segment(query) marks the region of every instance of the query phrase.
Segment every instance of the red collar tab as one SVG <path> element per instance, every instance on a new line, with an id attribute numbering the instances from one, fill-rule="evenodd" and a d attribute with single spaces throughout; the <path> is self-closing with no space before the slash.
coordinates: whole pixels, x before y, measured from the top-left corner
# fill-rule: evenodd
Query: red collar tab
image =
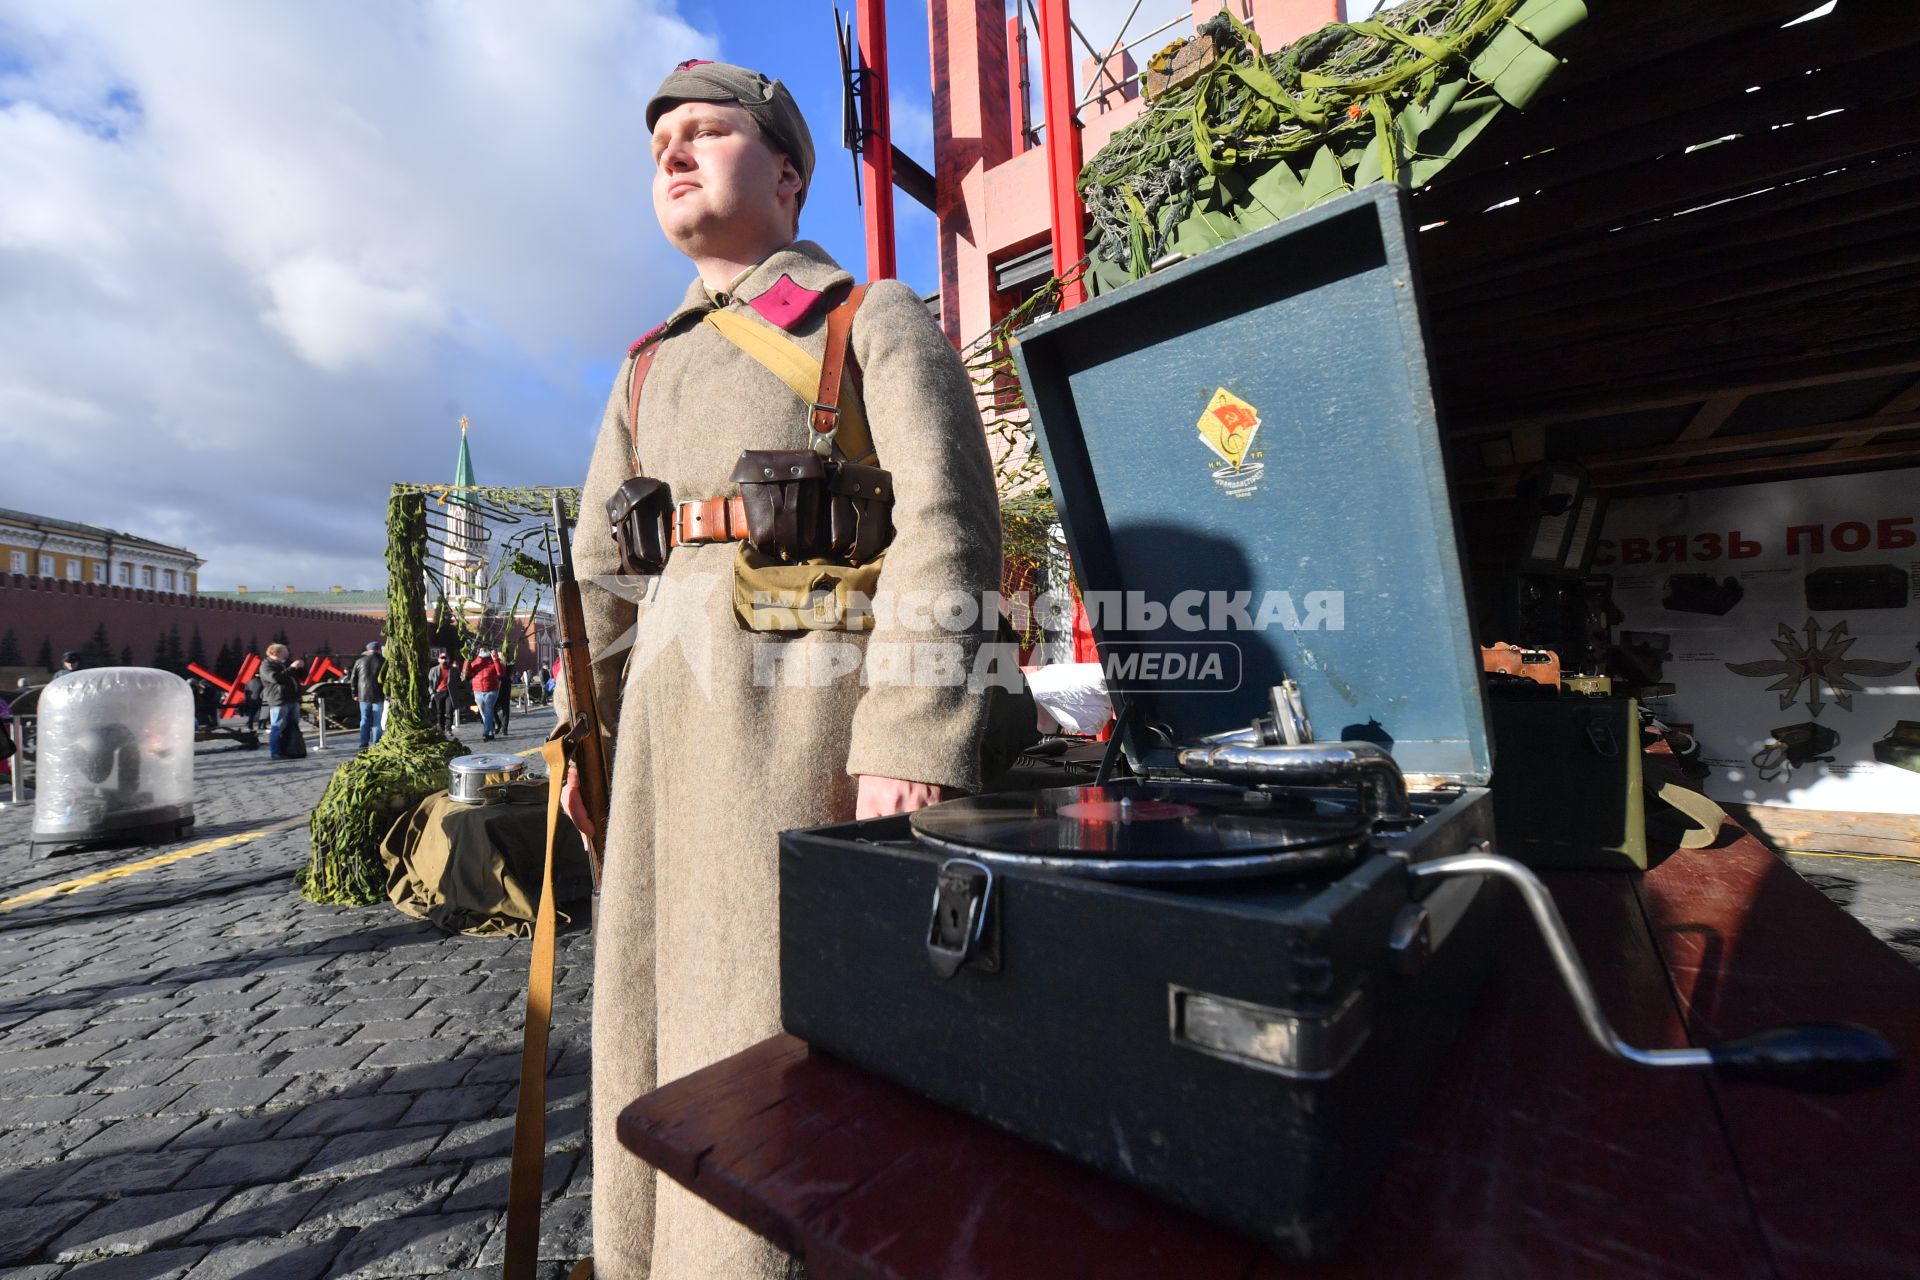
<path id="1" fill-rule="evenodd" d="M 763 319 L 784 330 L 791 331 L 812 312 L 824 295 L 821 291 L 810 290 L 795 283 L 789 275 L 784 274 L 772 286 L 748 303 Z"/>
<path id="2" fill-rule="evenodd" d="M 664 322 L 645 334 L 630 345 L 629 356 L 635 355 L 645 346 L 663 334 L 668 324 Z"/>

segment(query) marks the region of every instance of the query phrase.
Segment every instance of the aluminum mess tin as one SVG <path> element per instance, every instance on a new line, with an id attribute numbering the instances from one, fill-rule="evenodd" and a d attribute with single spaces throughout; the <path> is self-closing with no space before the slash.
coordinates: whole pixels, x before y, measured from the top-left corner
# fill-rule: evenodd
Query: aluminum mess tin
<path id="1" fill-rule="evenodd" d="M 449 763 L 448 797 L 456 803 L 480 805 L 504 802 L 506 785 L 527 779 L 527 765 L 525 760 L 514 755 L 487 753 L 457 757 Z"/>

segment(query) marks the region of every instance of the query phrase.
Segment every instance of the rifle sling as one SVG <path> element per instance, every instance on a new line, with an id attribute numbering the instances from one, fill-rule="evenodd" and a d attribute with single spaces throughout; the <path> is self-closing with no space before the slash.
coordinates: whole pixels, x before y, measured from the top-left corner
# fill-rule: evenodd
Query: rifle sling
<path id="1" fill-rule="evenodd" d="M 546 1061 L 551 1015 L 557 917 L 554 899 L 554 848 L 561 812 L 561 792 L 567 768 L 566 743 L 556 735 L 540 748 L 549 776 L 545 861 L 533 935 L 524 1028 L 522 1059 L 510 1173 L 503 1280 L 531 1280 L 536 1270 L 544 1169 Z"/>

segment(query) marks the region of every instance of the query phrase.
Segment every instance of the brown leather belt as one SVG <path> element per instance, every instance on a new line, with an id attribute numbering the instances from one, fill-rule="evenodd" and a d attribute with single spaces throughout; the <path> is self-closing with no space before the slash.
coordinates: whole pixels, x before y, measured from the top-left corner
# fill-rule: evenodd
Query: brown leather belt
<path id="1" fill-rule="evenodd" d="M 671 532 L 671 544 L 741 541 L 746 539 L 748 531 L 744 497 L 732 496 L 698 501 L 682 502 L 676 505 Z"/>

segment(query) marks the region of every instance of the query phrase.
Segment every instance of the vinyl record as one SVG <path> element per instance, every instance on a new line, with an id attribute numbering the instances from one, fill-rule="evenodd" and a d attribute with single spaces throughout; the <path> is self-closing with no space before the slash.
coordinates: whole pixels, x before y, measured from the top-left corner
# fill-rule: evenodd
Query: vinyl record
<path id="1" fill-rule="evenodd" d="M 1097 878 L 1140 881 L 1219 878 L 1287 873 L 1347 863 L 1369 832 L 1351 808 L 1333 804 L 1314 805 L 1284 794 L 1209 785 L 1127 783 L 1109 787 L 1073 787 L 967 797 L 928 807 L 909 815 L 913 834 L 945 851 L 1003 865 L 1028 867 Z"/>

